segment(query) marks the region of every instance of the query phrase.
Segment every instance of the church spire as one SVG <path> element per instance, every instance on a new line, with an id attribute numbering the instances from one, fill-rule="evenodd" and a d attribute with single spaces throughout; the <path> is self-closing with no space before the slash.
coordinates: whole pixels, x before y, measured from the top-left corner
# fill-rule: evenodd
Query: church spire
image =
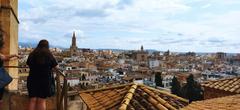
<path id="1" fill-rule="evenodd" d="M 72 47 L 76 47 L 76 40 L 75 31 L 73 32 L 72 41 Z"/>
<path id="2" fill-rule="evenodd" d="M 143 45 L 141 45 L 141 51 L 144 51 Z"/>
<path id="3" fill-rule="evenodd" d="M 73 37 L 75 37 L 75 30 L 73 33 Z"/>
<path id="4" fill-rule="evenodd" d="M 74 30 L 72 37 L 72 45 L 70 47 L 70 52 L 71 56 L 76 55 L 77 55 L 78 49 L 76 42 L 76 37 L 75 32 Z"/>

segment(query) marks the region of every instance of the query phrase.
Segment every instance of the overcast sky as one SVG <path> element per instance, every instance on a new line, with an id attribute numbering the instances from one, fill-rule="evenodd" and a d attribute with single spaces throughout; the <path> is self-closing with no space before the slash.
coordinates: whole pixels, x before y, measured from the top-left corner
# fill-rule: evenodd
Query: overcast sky
<path id="1" fill-rule="evenodd" d="M 19 38 L 19 42 L 37 42 L 41 39 L 47 39 L 53 45 L 65 47 L 70 47 L 71 42 L 72 32 L 76 30 L 77 36 L 77 45 L 81 48 L 105 48 L 128 49 L 140 49 L 141 44 L 148 49 L 154 49 L 164 51 L 168 50 L 173 51 L 178 51 L 215 52 L 219 51 L 240 53 L 240 0 L 19 0 L 19 17 L 20 21 Z"/>

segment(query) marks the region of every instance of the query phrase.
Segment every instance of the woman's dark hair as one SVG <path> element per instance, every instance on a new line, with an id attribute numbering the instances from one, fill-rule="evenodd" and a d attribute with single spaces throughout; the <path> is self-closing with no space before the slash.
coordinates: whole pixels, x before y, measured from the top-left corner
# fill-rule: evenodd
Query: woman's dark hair
<path id="1" fill-rule="evenodd" d="M 30 55 L 30 56 L 34 56 L 34 58 L 37 58 L 35 60 L 37 64 L 44 64 L 47 59 L 47 58 L 51 58 L 52 56 L 52 55 L 49 49 L 49 44 L 47 40 L 41 40 L 38 44 L 37 46 Z"/>
<path id="2" fill-rule="evenodd" d="M 49 51 L 49 44 L 47 40 L 41 40 L 38 44 L 35 50 L 40 49 L 48 49 Z"/>
<path id="3" fill-rule="evenodd" d="M 0 30 L 0 49 L 3 48 L 4 43 L 4 39 L 3 38 L 5 33 L 1 28 Z"/>

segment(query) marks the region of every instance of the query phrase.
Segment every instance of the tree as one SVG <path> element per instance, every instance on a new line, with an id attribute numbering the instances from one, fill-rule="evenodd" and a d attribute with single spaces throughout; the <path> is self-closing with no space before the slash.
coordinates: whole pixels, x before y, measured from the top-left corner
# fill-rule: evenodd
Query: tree
<path id="1" fill-rule="evenodd" d="M 203 94 L 204 96 L 204 92 L 200 84 L 198 82 L 195 87 L 196 94 L 195 95 L 196 99 L 199 100 L 203 100 L 204 98 Z"/>
<path id="2" fill-rule="evenodd" d="M 155 80 L 156 86 L 158 86 L 163 87 L 162 80 L 161 73 L 155 73 Z"/>
<path id="3" fill-rule="evenodd" d="M 184 97 L 190 100 L 188 101 L 191 103 L 193 101 L 202 100 L 203 98 L 203 91 L 200 84 L 198 84 L 194 79 L 194 77 L 191 73 L 187 79 L 187 84 L 183 87 Z"/>
<path id="4" fill-rule="evenodd" d="M 190 104 L 194 99 L 194 91 L 195 93 L 194 86 L 194 78 L 192 74 L 188 76 L 190 77 L 187 78 L 186 91 L 186 95 L 185 95 L 188 100 L 189 98 Z"/>
<path id="5" fill-rule="evenodd" d="M 182 96 L 181 93 L 181 88 L 180 83 L 176 77 L 174 76 L 172 80 L 172 82 L 171 87 L 172 85 L 171 89 L 171 93 L 177 95 L 178 96 Z"/>

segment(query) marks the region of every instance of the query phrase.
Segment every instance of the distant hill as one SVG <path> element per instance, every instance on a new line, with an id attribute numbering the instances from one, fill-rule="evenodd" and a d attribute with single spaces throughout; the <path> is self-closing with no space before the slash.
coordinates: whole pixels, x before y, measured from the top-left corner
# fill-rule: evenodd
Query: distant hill
<path id="1" fill-rule="evenodd" d="M 95 50 L 110 50 L 114 52 L 120 52 L 127 51 L 129 50 L 121 49 L 92 49 Z"/>
<path id="2" fill-rule="evenodd" d="M 19 46 L 26 48 L 26 47 L 30 48 L 28 47 L 33 47 L 33 48 L 37 46 L 37 43 L 31 43 L 27 42 L 29 43 L 23 42 L 19 42 Z"/>
<path id="3" fill-rule="evenodd" d="M 110 50 L 114 52 L 119 52 L 128 51 L 132 51 L 128 49 L 114 49 L 104 48 L 106 49 L 102 48 L 104 49 L 92 49 L 95 50 Z M 157 51 L 158 50 L 150 49 L 146 49 L 146 51 L 148 51 L 150 53 Z M 135 51 L 136 51 L 136 50 L 135 49 Z"/>
<path id="4" fill-rule="evenodd" d="M 19 46 L 23 47 L 24 48 L 31 48 L 29 47 L 34 48 L 36 47 L 38 43 L 34 43 L 24 42 L 19 42 Z M 57 47 L 58 48 L 64 48 L 59 46 L 50 45 L 51 48 Z"/>
<path id="5" fill-rule="evenodd" d="M 37 43 L 31 42 L 32 43 L 26 42 L 19 42 L 19 46 L 24 47 L 31 47 L 35 48 L 37 45 Z M 104 48 L 100 49 L 102 48 L 98 49 L 91 49 L 94 50 L 112 50 L 114 52 L 119 52 L 130 51 L 132 50 L 126 49 L 116 49 Z M 201 55 L 214 54 L 214 52 L 196 52 L 197 55 Z M 146 51 L 148 51 L 150 53 L 157 52 L 155 51 L 162 52 L 166 52 L 164 51 L 160 51 L 153 49 L 146 49 Z M 51 45 L 49 46 L 53 48 L 54 47 L 60 48 L 66 50 L 70 48 L 66 48 L 59 46 Z M 239 53 L 227 53 L 227 56 L 235 56 Z M 175 52 L 179 54 L 184 54 L 188 52 Z"/>

